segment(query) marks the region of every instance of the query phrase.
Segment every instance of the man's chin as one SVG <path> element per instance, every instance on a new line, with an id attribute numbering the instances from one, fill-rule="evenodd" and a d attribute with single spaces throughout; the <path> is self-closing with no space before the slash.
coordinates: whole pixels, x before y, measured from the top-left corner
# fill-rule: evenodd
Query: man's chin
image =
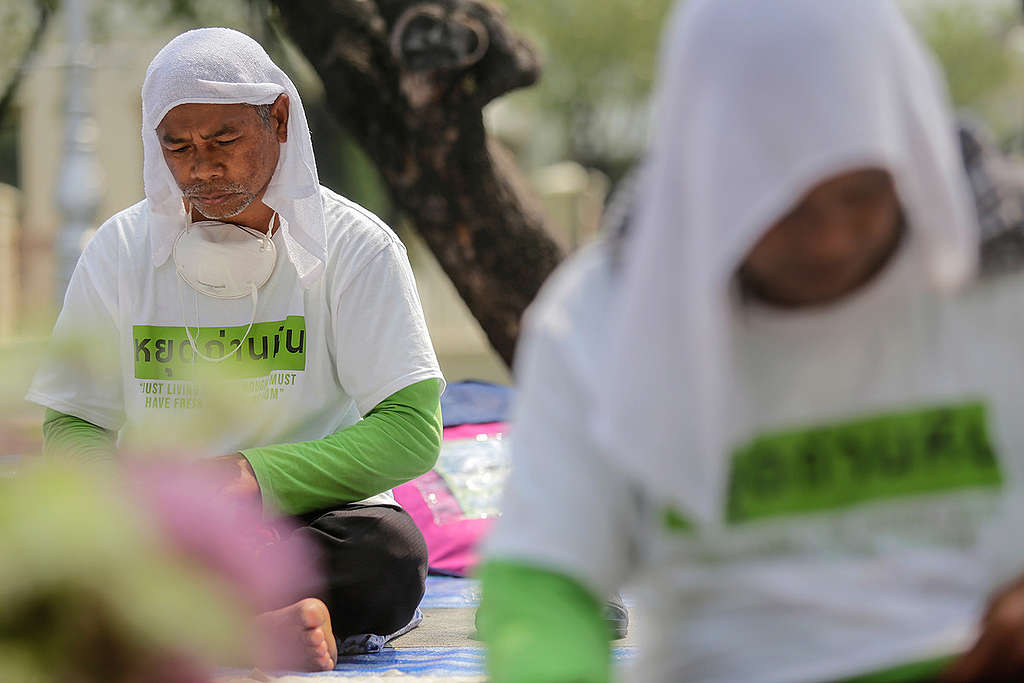
<path id="1" fill-rule="evenodd" d="M 208 219 L 217 220 L 221 220 L 233 218 L 243 212 L 251 203 L 251 201 L 236 201 L 228 203 L 205 203 L 196 201 L 191 204 L 198 212 Z"/>

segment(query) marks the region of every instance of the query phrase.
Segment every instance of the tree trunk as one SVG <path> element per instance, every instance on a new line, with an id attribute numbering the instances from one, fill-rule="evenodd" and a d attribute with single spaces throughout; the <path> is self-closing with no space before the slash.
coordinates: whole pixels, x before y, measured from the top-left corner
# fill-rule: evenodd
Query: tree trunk
<path id="1" fill-rule="evenodd" d="M 19 86 L 23 79 L 28 62 L 36 53 L 48 26 L 53 11 L 49 3 L 37 0 L 36 5 L 38 21 L 30 37 L 26 47 L 19 59 L 17 65 L 0 98 L 0 124 L 6 120 L 13 106 L 13 102 Z"/>
<path id="2" fill-rule="evenodd" d="M 511 90 L 533 84 L 539 75 L 539 63 L 533 48 L 511 31 L 497 7 L 472 0 L 274 0 L 285 29 L 322 78 L 329 107 L 376 164 L 398 207 L 412 220 L 501 357 L 511 366 L 521 315 L 562 255 L 544 229 L 540 212 L 530 206 L 512 160 L 485 132 L 481 109 L 493 99 Z"/>

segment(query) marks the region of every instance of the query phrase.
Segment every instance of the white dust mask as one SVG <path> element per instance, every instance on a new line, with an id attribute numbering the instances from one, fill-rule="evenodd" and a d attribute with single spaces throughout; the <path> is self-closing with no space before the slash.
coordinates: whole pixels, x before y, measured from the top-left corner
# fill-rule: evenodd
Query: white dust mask
<path id="1" fill-rule="evenodd" d="M 277 255 L 275 246 L 270 236 L 277 214 L 272 215 L 267 235 L 244 226 L 216 221 L 191 222 L 191 211 L 186 211 L 186 225 L 175 241 L 172 253 L 178 276 L 194 290 L 196 322 L 198 331 L 198 294 L 218 299 L 236 299 L 248 296 L 252 297 L 252 314 L 245 334 L 232 351 L 220 358 L 212 358 L 200 353 L 189 326 L 185 325 L 186 334 L 195 355 L 211 362 L 219 362 L 231 357 L 241 346 L 254 323 L 258 298 L 258 289 L 268 281 L 274 271 Z M 185 316 L 183 299 L 181 300 L 183 321 Z"/>

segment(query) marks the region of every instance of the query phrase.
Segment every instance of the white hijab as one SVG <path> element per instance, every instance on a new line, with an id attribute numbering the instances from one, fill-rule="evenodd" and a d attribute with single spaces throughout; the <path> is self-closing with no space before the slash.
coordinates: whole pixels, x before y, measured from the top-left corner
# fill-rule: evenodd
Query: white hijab
<path id="1" fill-rule="evenodd" d="M 872 165 L 891 172 L 910 228 L 905 248 L 919 268 L 921 280 L 936 288 L 954 288 L 970 278 L 976 257 L 977 226 L 941 76 L 892 1 L 882 0 L 689 0 L 673 17 L 663 41 L 652 144 L 640 183 L 636 219 L 625 247 L 621 284 L 613 307 L 599 402 L 592 425 L 604 454 L 627 470 L 655 500 L 674 506 L 695 521 L 714 525 L 722 522 L 730 445 L 725 424 L 729 388 L 736 376 L 731 363 L 730 290 L 737 267 L 761 234 L 818 182 L 843 171 Z"/>
<path id="2" fill-rule="evenodd" d="M 164 161 L 155 128 L 171 108 L 186 103 L 247 104 L 260 105 L 273 103 L 281 93 L 288 95 L 290 102 L 287 142 L 282 144 L 279 162 L 262 201 L 280 215 L 282 235 L 289 258 L 295 266 L 302 286 L 308 287 L 321 275 L 326 259 L 326 231 L 318 178 L 309 130 L 299 94 L 288 76 L 272 62 L 261 46 L 245 34 L 225 28 L 202 28 L 188 31 L 171 40 L 155 57 L 148 68 L 142 88 L 144 167 L 144 183 L 148 206 L 154 265 L 159 266 L 169 257 L 175 235 L 183 228 L 185 218 L 181 192 Z"/>

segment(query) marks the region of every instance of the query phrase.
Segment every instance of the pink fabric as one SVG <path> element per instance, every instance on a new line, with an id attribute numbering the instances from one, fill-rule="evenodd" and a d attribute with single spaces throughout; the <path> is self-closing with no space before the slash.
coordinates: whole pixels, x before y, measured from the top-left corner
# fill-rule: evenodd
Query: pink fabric
<path id="1" fill-rule="evenodd" d="M 479 435 L 494 436 L 500 433 L 506 433 L 508 425 L 506 422 L 492 422 L 494 423 L 472 424 L 467 424 L 444 428 L 443 433 L 444 440 L 467 439 L 474 439 Z"/>
<path id="2" fill-rule="evenodd" d="M 464 576 L 471 572 L 478 562 L 477 545 L 493 525 L 494 519 L 465 519 L 461 517 L 461 508 L 439 474 L 432 470 L 420 477 L 393 489 L 396 500 L 412 517 L 423 534 L 427 545 L 430 569 L 444 573 Z M 498 422 L 494 423 L 461 425 L 444 429 L 444 440 L 474 439 L 479 435 L 493 436 L 506 431 L 508 423 Z"/>
<path id="3" fill-rule="evenodd" d="M 468 574 L 478 563 L 477 544 L 488 531 L 493 521 L 492 519 L 459 519 L 446 524 L 437 524 L 427 502 L 414 482 L 410 482 L 394 489 L 395 498 L 412 517 L 423 534 L 427 545 L 429 566 L 431 570 L 463 576 Z M 422 477 L 440 477 L 435 472 L 431 471 Z"/>

